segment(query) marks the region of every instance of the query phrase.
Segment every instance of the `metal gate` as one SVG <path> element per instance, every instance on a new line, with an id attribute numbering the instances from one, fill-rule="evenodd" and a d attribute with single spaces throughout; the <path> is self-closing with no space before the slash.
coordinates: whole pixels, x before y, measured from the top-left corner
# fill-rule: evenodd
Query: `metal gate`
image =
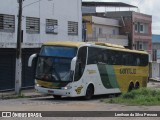
<path id="1" fill-rule="evenodd" d="M 32 68 L 28 67 L 28 60 L 31 54 L 32 55 L 34 53 L 40 52 L 39 51 L 39 49 L 25 49 L 23 50 L 22 59 L 22 67 L 23 65 L 22 70 L 22 87 L 33 87 L 34 85 L 34 74 L 35 66 L 31 67 Z M 35 62 L 34 60 L 33 62 Z"/>
<path id="2" fill-rule="evenodd" d="M 14 89 L 14 85 L 15 85 L 14 81 L 15 77 L 15 55 L 16 57 L 15 52 L 15 50 L 13 49 L 0 49 L 0 90 L 3 90 Z"/>
<path id="3" fill-rule="evenodd" d="M 0 49 L 0 91 L 13 90 L 14 90 L 15 84 L 15 65 L 16 53 L 15 49 Z M 36 48 L 34 49 L 23 49 L 22 52 L 22 87 L 24 88 L 29 87 L 33 87 L 34 85 L 34 67 L 30 68 L 28 66 L 28 59 L 30 55 L 34 53 L 38 53 L 39 51 L 38 47 L 36 50 Z"/>

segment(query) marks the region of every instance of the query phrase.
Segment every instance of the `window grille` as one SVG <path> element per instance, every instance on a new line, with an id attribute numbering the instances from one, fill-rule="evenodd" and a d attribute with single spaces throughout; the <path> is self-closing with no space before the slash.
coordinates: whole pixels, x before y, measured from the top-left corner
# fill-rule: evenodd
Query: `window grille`
<path id="1" fill-rule="evenodd" d="M 68 35 L 78 35 L 78 22 L 76 22 L 68 21 Z"/>
<path id="2" fill-rule="evenodd" d="M 26 17 L 26 32 L 29 33 L 40 33 L 40 19 L 38 18 L 30 17 Z"/>
<path id="3" fill-rule="evenodd" d="M 0 31 L 9 32 L 14 32 L 15 30 L 15 16 L 13 15 L 0 14 Z"/>
<path id="4" fill-rule="evenodd" d="M 58 21 L 53 19 L 46 19 L 46 33 L 55 34 L 59 33 L 58 32 Z"/>

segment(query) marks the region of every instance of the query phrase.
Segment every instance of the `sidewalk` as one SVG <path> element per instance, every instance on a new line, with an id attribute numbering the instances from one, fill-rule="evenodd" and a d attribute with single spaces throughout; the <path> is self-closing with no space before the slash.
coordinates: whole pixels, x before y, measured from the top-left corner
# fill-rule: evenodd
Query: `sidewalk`
<path id="1" fill-rule="evenodd" d="M 0 92 L 0 101 L 1 99 L 5 99 L 20 98 L 31 98 L 38 97 L 49 96 L 46 94 L 39 93 L 34 89 L 28 89 L 26 90 L 22 90 L 20 95 L 16 95 L 14 91 L 2 92 Z"/>

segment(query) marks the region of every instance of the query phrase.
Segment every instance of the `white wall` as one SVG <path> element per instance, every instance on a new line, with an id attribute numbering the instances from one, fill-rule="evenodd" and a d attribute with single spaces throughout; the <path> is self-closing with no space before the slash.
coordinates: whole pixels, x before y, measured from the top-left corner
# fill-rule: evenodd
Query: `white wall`
<path id="1" fill-rule="evenodd" d="M 152 65 L 152 76 L 150 77 L 155 78 L 156 78 L 156 77 L 160 79 L 160 64 L 155 62 L 153 62 Z"/>
<path id="2" fill-rule="evenodd" d="M 105 25 L 110 26 L 114 26 L 119 27 L 119 21 L 114 19 L 106 18 L 99 17 L 93 16 L 92 17 L 92 22 L 95 24 Z"/>
<path id="3" fill-rule="evenodd" d="M 128 46 L 128 37 L 123 35 L 119 35 L 119 27 L 120 29 L 119 21 L 114 19 L 105 18 L 101 17 L 98 17 L 92 16 L 92 34 L 88 34 L 87 39 L 90 41 L 94 41 L 105 42 L 109 43 L 114 44 L 125 46 Z"/>
<path id="4" fill-rule="evenodd" d="M 81 4 L 81 0 L 40 0 L 40 2 L 33 3 L 36 1 L 34 0 L 25 0 L 23 3 L 23 9 L 22 30 L 24 30 L 23 38 L 23 46 L 30 47 L 35 47 L 40 43 L 47 41 L 62 41 L 66 40 L 75 41 L 81 41 L 82 39 L 82 21 Z M 17 25 L 18 21 L 17 17 L 18 11 L 18 5 L 17 0 L 1 0 L 0 9 L 0 14 L 4 14 L 15 15 L 15 31 L 14 33 L 0 32 L 0 47 L 15 47 L 17 39 Z M 26 31 L 26 17 L 35 17 L 40 18 L 40 34 L 27 34 Z M 57 19 L 58 21 L 58 34 L 46 34 L 45 29 L 46 31 L 46 19 Z M 78 22 L 78 36 L 74 35 L 68 35 L 68 21 L 71 21 Z"/>
<path id="5" fill-rule="evenodd" d="M 109 34 L 113 35 L 113 31 L 114 31 L 116 36 L 117 35 L 119 34 L 119 29 L 120 25 L 119 27 L 119 21 L 114 19 L 105 18 L 92 16 L 93 28 L 91 29 L 95 30 L 96 28 L 96 32 L 93 33 L 96 33 L 97 36 L 99 33 L 99 28 L 103 29 L 102 30 L 102 34 Z"/>
<path id="6" fill-rule="evenodd" d="M 105 42 L 109 43 L 114 44 L 125 46 L 128 46 L 128 39 L 123 38 L 125 39 L 120 39 L 106 38 L 98 38 L 98 41 L 101 42 Z"/>
<path id="7" fill-rule="evenodd" d="M 99 28 L 103 29 L 102 30 L 102 34 L 109 34 L 113 35 L 113 31 L 115 31 L 115 35 L 119 35 L 119 28 L 114 26 L 110 26 L 97 24 L 94 24 L 93 27 L 93 29 L 96 29 L 96 35 L 100 34 L 99 33 Z"/>

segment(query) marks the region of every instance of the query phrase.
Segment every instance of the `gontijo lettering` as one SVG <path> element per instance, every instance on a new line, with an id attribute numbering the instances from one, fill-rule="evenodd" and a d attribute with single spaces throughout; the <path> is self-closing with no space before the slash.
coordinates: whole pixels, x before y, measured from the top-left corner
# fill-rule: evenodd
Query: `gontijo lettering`
<path id="1" fill-rule="evenodd" d="M 136 69 L 130 68 L 124 68 L 120 69 L 120 74 L 136 74 Z"/>

